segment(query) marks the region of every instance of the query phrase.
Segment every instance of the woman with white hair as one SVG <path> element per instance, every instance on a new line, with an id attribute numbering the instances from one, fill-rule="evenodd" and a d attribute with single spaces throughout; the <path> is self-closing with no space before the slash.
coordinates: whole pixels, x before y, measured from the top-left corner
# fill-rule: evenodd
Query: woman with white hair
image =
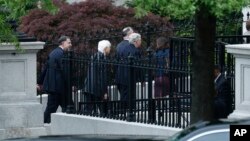
<path id="1" fill-rule="evenodd" d="M 100 52 L 99 55 L 108 56 L 110 53 L 111 47 L 111 43 L 107 40 L 101 40 L 100 42 L 99 40 L 98 47 L 98 52 Z"/>
<path id="2" fill-rule="evenodd" d="M 102 61 L 106 59 L 106 55 L 107 57 L 110 53 L 111 47 L 111 43 L 107 40 L 102 40 L 98 42 L 98 52 L 94 54 L 91 58 L 91 63 L 90 61 L 87 74 L 87 78 L 85 80 L 85 91 L 86 97 L 87 102 L 102 101 L 106 101 L 108 97 L 107 85 L 107 69 L 106 64 L 103 64 Z M 87 114 L 93 114 L 93 111 L 96 115 L 97 113 L 96 108 L 93 107 L 93 104 L 89 103 L 91 104 L 85 106 L 84 113 Z M 102 115 L 107 113 L 106 105 L 104 108 L 104 104 L 100 103 L 99 102 L 99 106 L 97 103 L 97 107 L 99 107 L 99 109 Z"/>

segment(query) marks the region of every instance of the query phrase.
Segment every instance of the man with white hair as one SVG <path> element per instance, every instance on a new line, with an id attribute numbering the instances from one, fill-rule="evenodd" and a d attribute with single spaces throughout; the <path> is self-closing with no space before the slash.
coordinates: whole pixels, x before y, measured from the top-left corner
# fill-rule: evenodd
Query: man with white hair
<path id="1" fill-rule="evenodd" d="M 116 79 L 117 86 L 121 96 L 122 106 L 122 113 L 125 113 L 125 111 L 128 107 L 128 101 L 129 95 L 128 97 L 129 79 L 128 71 L 129 73 L 128 67 L 124 66 L 118 66 L 117 70 Z M 140 57 L 140 53 L 139 49 L 141 45 L 141 35 L 137 33 L 132 33 L 128 36 L 128 40 L 129 44 L 125 47 L 120 50 L 120 59 L 123 60 L 123 59 L 125 60 L 130 56 L 134 56 L 132 57 L 138 58 Z M 135 94 L 132 95 L 135 96 Z"/>
<path id="2" fill-rule="evenodd" d="M 123 48 L 120 49 L 120 57 L 122 58 L 126 58 L 130 55 L 134 56 L 135 57 L 140 57 L 138 56 L 140 53 L 139 49 L 141 46 L 141 35 L 138 33 L 131 33 L 128 37 L 128 45 Z"/>
<path id="3" fill-rule="evenodd" d="M 100 101 L 107 100 L 108 94 L 107 86 L 108 84 L 107 71 L 108 73 L 106 65 L 101 63 L 100 61 L 103 60 L 107 59 L 106 58 L 110 53 L 111 47 L 111 43 L 107 40 L 100 40 L 98 44 L 98 52 L 94 54 L 91 58 L 91 61 L 88 68 L 87 77 L 85 80 L 85 90 L 86 98 L 87 102 Z M 98 112 L 96 111 L 92 111 L 97 109 L 93 108 L 93 104 L 89 103 L 91 104 L 86 105 L 84 112 L 86 114 L 92 114 L 92 112 Z M 98 106 L 101 113 L 102 114 L 106 114 L 106 109 L 100 105 L 96 105 Z"/>
<path id="4" fill-rule="evenodd" d="M 137 48 L 139 48 L 140 47 L 142 42 L 141 41 L 141 35 L 138 33 L 134 33 L 130 34 L 128 39 L 130 44 L 133 44 L 131 45 Z"/>

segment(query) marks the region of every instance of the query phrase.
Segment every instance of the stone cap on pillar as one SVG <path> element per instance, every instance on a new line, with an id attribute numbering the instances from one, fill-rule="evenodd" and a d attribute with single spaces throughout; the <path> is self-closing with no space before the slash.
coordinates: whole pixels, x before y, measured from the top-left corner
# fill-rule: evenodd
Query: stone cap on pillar
<path id="1" fill-rule="evenodd" d="M 31 53 L 31 52 L 35 53 L 40 50 L 43 49 L 45 42 L 37 41 L 33 42 L 20 42 L 20 48 L 23 49 L 24 49 L 25 53 Z M 1 43 L 0 46 L 0 54 L 4 54 L 9 53 L 15 54 L 22 53 L 18 51 L 13 43 Z"/>
<path id="2" fill-rule="evenodd" d="M 16 22 L 10 22 L 11 25 L 13 30 L 15 31 L 15 34 L 20 44 L 20 48 L 24 50 L 25 50 L 26 53 L 30 53 L 31 52 L 35 53 L 39 50 L 43 49 L 43 47 L 45 43 L 43 42 L 37 41 L 37 39 L 36 38 L 32 36 L 28 36 L 28 35 L 22 32 L 16 30 L 17 24 L 16 26 Z M 1 44 L 0 42 L 0 54 L 10 53 L 14 54 L 21 53 L 20 51 L 16 50 L 16 45 L 15 47 L 14 43 L 4 43 L 4 40 Z"/>
<path id="3" fill-rule="evenodd" d="M 227 52 L 237 56 L 237 55 L 241 55 L 242 57 L 242 55 L 246 56 L 244 55 L 250 56 L 250 44 L 232 44 L 230 45 L 226 45 L 226 48 Z"/>

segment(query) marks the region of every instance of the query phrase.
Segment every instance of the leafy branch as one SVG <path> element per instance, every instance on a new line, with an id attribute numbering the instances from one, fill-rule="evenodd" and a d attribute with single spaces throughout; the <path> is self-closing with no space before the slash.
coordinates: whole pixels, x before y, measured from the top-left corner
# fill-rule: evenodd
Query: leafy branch
<path id="1" fill-rule="evenodd" d="M 13 43 L 19 51 L 20 47 L 16 34 L 15 30 L 16 30 L 10 22 L 10 21 L 14 21 L 18 24 L 20 20 L 21 17 L 27 14 L 30 10 L 38 8 L 45 10 L 51 13 L 51 14 L 55 14 L 58 10 L 58 8 L 54 5 L 53 0 L 0 0 L 0 43 L 6 42 Z"/>

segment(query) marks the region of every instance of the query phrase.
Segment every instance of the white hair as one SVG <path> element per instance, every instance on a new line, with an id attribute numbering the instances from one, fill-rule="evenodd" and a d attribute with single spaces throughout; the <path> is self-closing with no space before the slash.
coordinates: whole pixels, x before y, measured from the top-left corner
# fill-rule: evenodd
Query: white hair
<path id="1" fill-rule="evenodd" d="M 131 42 L 133 44 L 135 41 L 140 40 L 141 40 L 141 35 L 138 33 L 134 33 L 130 34 L 128 38 L 130 44 Z"/>
<path id="2" fill-rule="evenodd" d="M 104 53 L 105 48 L 110 48 L 111 46 L 111 45 L 110 41 L 106 40 L 102 40 L 98 42 L 98 51 L 101 51 L 99 52 Z"/>

